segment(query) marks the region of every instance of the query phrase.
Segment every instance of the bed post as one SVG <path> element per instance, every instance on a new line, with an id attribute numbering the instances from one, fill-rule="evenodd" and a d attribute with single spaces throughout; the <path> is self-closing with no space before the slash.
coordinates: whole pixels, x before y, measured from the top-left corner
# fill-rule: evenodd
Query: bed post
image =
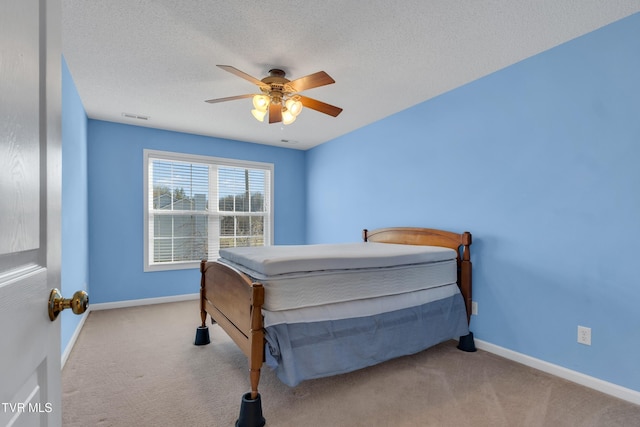
<path id="1" fill-rule="evenodd" d="M 210 343 L 210 337 L 208 328 L 206 325 L 206 319 L 207 313 L 205 309 L 205 273 L 204 275 L 207 260 L 202 260 L 200 264 L 201 279 L 200 298 L 200 307 L 201 325 L 197 329 L 196 336 L 194 344 L 199 346 L 202 345 L 206 345 Z"/>
<path id="2" fill-rule="evenodd" d="M 467 313 L 467 322 L 470 323 L 470 318 L 472 310 L 472 264 L 470 260 L 470 253 L 471 235 L 468 231 L 462 234 L 463 246 L 463 251 L 460 269 L 460 281 L 461 291 L 465 298 L 465 305 Z"/>
<path id="3" fill-rule="evenodd" d="M 265 343 L 262 314 L 262 307 L 264 303 L 264 287 L 258 283 L 253 283 L 251 287 L 251 313 L 249 366 L 251 391 L 243 395 L 239 417 L 236 423 L 236 427 L 260 427 L 264 426 L 266 422 L 262 412 L 261 397 L 258 391 L 258 386 L 260 378 L 261 368 L 264 361 L 264 351 Z"/>
<path id="4" fill-rule="evenodd" d="M 470 324 L 472 309 L 472 264 L 470 260 L 470 246 L 472 242 L 472 235 L 468 232 L 464 232 L 462 235 L 462 242 L 463 250 L 459 273 L 459 284 L 462 295 L 463 295 L 467 314 L 467 322 Z M 474 352 L 476 349 L 473 334 L 470 330 L 468 335 L 460 337 L 458 349 L 469 352 Z"/>
<path id="5" fill-rule="evenodd" d="M 264 303 L 264 287 L 258 283 L 252 283 L 252 290 L 251 313 L 251 334 L 250 338 L 251 342 L 250 366 L 251 398 L 254 399 L 258 397 L 258 386 L 261 368 L 264 360 L 264 352 L 265 340 L 262 315 L 262 307 Z"/>

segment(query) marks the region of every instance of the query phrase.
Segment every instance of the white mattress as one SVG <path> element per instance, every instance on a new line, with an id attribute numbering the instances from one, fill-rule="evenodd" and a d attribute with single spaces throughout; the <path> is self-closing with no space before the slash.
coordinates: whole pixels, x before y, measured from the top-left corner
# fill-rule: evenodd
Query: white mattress
<path id="1" fill-rule="evenodd" d="M 253 277 L 261 279 L 286 274 L 333 270 L 345 270 L 369 268 L 390 267 L 435 262 L 456 259 L 456 252 L 452 249 L 434 246 L 403 245 L 383 243 L 355 243 L 302 245 L 284 245 L 228 248 L 219 250 L 221 258 L 243 266 L 251 271 Z"/>
<path id="2" fill-rule="evenodd" d="M 235 248 L 220 251 L 221 262 L 238 269 L 263 284 L 265 291 L 264 309 L 270 311 L 288 310 L 405 293 L 456 283 L 457 277 L 456 252 L 451 249 L 429 246 L 419 246 L 376 243 L 357 243 L 353 244 L 277 246 L 263 247 Z"/>
<path id="3" fill-rule="evenodd" d="M 362 299 L 358 300 L 280 311 L 263 310 L 265 328 L 274 325 L 286 323 L 286 324 L 315 322 L 337 320 L 377 315 L 383 313 L 421 305 L 453 296 L 460 293 L 458 286 L 455 283 L 428 289 L 382 297 Z"/>

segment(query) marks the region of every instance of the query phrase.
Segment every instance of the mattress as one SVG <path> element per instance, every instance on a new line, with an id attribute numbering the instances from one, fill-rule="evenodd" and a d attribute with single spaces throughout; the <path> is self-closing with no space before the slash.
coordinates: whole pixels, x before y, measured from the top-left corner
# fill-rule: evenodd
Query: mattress
<path id="1" fill-rule="evenodd" d="M 284 245 L 226 248 L 219 251 L 221 258 L 243 266 L 253 272 L 253 276 L 260 279 L 286 274 L 322 271 L 387 267 L 435 262 L 456 259 L 456 252 L 452 249 L 434 246 L 427 246 L 392 244 L 384 243 L 355 243 L 302 245 Z"/>
<path id="2" fill-rule="evenodd" d="M 400 310 L 415 306 L 421 305 L 447 298 L 453 297 L 460 294 L 457 284 L 449 284 L 443 286 L 387 296 L 362 299 L 322 305 L 298 308 L 289 310 L 273 311 L 263 309 L 263 327 L 268 327 L 284 323 L 288 324 L 330 321 L 342 319 L 372 316 L 387 312 Z"/>
<path id="3" fill-rule="evenodd" d="M 406 293 L 455 283 L 457 279 L 456 250 L 439 247 L 389 244 L 385 243 L 347 243 L 327 245 L 296 245 L 221 249 L 219 262 L 232 266 L 263 284 L 265 291 L 264 310 L 279 311 Z"/>

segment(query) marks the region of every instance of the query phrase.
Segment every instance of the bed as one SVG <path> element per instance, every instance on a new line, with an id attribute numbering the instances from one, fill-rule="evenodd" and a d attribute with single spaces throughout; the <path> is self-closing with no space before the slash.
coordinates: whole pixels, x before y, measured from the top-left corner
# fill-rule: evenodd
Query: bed
<path id="1" fill-rule="evenodd" d="M 331 245 L 313 245 L 236 248 L 221 250 L 219 260 L 201 262 L 200 312 L 202 324 L 196 333 L 196 345 L 208 344 L 207 315 L 225 331 L 248 358 L 251 391 L 243 395 L 238 426 L 264 425 L 258 388 L 262 365 L 266 363 L 284 384 L 294 386 L 305 380 L 349 372 L 405 355 L 416 353 L 444 341 L 460 337 L 460 350 L 475 351 L 473 337 L 468 328 L 471 313 L 472 269 L 470 258 L 471 234 L 423 228 L 393 227 L 363 232 L 363 242 Z"/>

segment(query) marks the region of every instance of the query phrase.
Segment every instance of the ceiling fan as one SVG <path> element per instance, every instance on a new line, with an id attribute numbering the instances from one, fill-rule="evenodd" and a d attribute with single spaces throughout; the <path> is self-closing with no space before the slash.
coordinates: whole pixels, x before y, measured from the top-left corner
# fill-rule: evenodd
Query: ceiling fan
<path id="1" fill-rule="evenodd" d="M 207 103 L 216 103 L 246 98 L 253 98 L 254 108 L 251 112 L 257 120 L 262 121 L 268 112 L 269 124 L 280 122 L 287 125 L 293 122 L 301 111 L 303 106 L 320 112 L 335 117 L 343 111 L 338 107 L 298 94 L 302 91 L 330 84 L 336 83 L 326 72 L 320 71 L 291 81 L 285 78 L 285 72 L 280 69 L 271 69 L 268 76 L 260 80 L 229 65 L 217 65 L 222 69 L 257 85 L 262 93 L 258 94 L 248 94 L 222 98 L 206 100 Z"/>

